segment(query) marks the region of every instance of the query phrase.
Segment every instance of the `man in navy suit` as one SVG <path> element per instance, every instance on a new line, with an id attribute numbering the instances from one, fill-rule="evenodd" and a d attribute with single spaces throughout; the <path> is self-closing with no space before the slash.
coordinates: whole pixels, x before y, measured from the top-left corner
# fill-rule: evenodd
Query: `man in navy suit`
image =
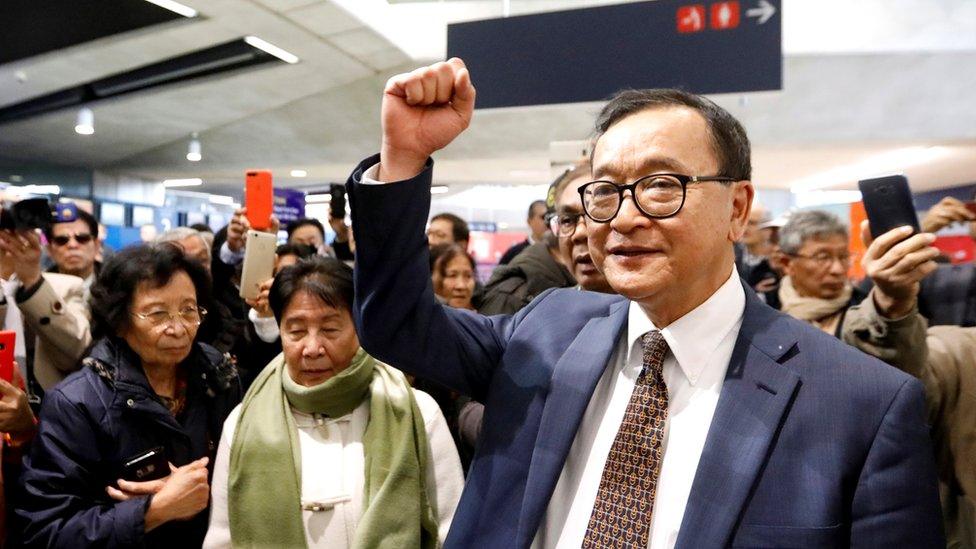
<path id="1" fill-rule="evenodd" d="M 739 122 L 705 98 L 674 90 L 622 91 L 600 113 L 592 159 L 594 181 L 580 187 L 592 258 L 619 296 L 569 290 L 547 291 L 514 316 L 486 317 L 437 305 L 432 291 L 424 236 L 434 152 L 448 145 L 470 122 L 476 93 L 462 61 L 455 59 L 391 78 L 384 91 L 382 153 L 359 164 L 348 182 L 357 246 L 355 319 L 363 347 L 379 359 L 472 396 L 487 405 L 481 438 L 448 540 L 448 547 L 785 547 L 818 546 L 939 547 L 943 542 L 935 472 L 920 383 L 765 305 L 737 277 L 732 246 L 745 229 L 753 196 L 749 142 Z"/>

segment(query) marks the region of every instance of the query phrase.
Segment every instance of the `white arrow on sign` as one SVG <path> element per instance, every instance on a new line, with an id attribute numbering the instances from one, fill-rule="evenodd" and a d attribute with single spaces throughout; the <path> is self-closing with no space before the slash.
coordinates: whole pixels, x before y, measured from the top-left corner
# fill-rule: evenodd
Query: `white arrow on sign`
<path id="1" fill-rule="evenodd" d="M 776 12 L 776 8 L 766 0 L 759 0 L 759 4 L 758 7 L 749 9 L 746 13 L 747 17 L 758 17 L 758 24 L 762 25 L 768 21 Z"/>

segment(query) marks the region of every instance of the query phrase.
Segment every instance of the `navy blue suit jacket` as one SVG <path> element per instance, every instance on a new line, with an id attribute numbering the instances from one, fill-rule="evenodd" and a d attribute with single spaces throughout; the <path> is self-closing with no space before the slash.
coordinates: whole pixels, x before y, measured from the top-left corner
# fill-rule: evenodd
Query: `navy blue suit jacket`
<path id="1" fill-rule="evenodd" d="M 944 547 L 936 478 L 921 385 L 917 381 L 809 326 L 766 307 L 748 287 L 744 318 L 693 485 L 676 546 L 700 549 L 727 546 L 776 547 L 819 546 Z M 514 316 L 487 317 L 438 305 L 432 291 L 424 230 L 429 208 L 432 163 L 414 179 L 389 185 L 358 185 L 363 171 L 378 160 L 374 156 L 359 165 L 348 183 L 357 247 L 355 282 L 355 321 L 363 348 L 379 359 L 472 396 L 486 405 L 481 438 L 447 542 L 448 547 L 529 547 L 536 534 L 591 395 L 627 323 L 628 301 L 624 298 L 574 290 L 549 290 Z"/>

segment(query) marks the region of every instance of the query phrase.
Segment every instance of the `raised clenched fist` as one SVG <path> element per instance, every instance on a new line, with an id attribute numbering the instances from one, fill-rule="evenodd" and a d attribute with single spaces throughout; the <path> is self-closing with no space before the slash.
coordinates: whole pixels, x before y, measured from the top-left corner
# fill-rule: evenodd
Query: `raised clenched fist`
<path id="1" fill-rule="evenodd" d="M 382 107 L 383 141 L 382 145 L 379 180 L 389 182 L 411 178 L 422 170 L 428 157 L 434 152 L 445 147 L 469 125 L 473 111 L 476 93 L 467 69 L 461 59 L 453 58 L 446 62 L 441 62 L 392 77 L 387 83 L 384 93 Z"/>

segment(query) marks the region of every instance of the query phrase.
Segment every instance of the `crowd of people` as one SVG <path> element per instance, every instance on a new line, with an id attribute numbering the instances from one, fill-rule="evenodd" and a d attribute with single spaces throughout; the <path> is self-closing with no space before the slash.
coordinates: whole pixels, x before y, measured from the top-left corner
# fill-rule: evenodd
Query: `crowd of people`
<path id="1" fill-rule="evenodd" d="M 97 220 L 84 211 L 41 232 L 0 230 L 1 329 L 16 333 L 14 378 L 0 381 L 3 546 L 12 547 L 564 547 L 976 547 L 976 266 L 946 264 L 932 234 L 953 223 L 969 223 L 976 239 L 976 215 L 953 197 L 928 210 L 918 232 L 903 227 L 872 238 L 868 224 L 853 228 L 827 211 L 803 210 L 774 218 L 754 201 L 748 136 L 736 119 L 708 99 L 676 90 L 629 90 L 610 99 L 596 120 L 592 155 L 563 172 L 526 214 L 531 235 L 508 250 L 488 280 L 479 281 L 466 220 L 446 212 L 428 219 L 434 154 L 469 125 L 476 93 L 464 63 L 455 59 L 391 78 L 383 96 L 383 150 L 356 167 L 347 184 L 353 220 L 328 219 L 337 238 L 328 243 L 323 222 L 304 218 L 266 230 L 288 234 L 276 251 L 274 275 L 246 302 L 238 291 L 250 224 L 243 208 L 216 234 L 207 226 L 181 227 L 110 254 L 101 246 Z M 863 239 L 865 280 L 852 280 L 851 230 Z"/>

